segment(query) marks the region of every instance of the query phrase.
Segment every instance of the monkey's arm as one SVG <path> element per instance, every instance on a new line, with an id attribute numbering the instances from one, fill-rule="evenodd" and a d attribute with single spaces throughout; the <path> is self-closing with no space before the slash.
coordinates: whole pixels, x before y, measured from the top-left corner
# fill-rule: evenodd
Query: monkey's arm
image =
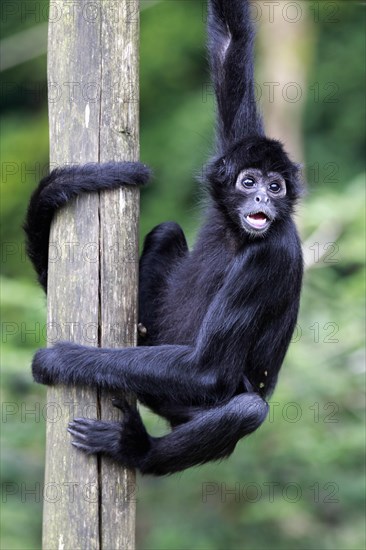
<path id="1" fill-rule="evenodd" d="M 218 154 L 222 154 L 225 149 L 236 141 L 248 135 L 264 135 L 263 124 L 256 106 L 254 83 L 253 48 L 255 34 L 250 15 L 250 0 L 210 0 L 209 4 L 208 27 L 208 42 L 211 70 L 217 102 L 218 113 L 217 130 L 217 140 Z"/>
<path id="2" fill-rule="evenodd" d="M 201 329 L 195 350 L 195 361 L 203 365 L 209 370 L 213 360 L 217 366 L 217 388 L 226 387 L 244 377 L 244 385 L 248 391 L 253 391 L 263 396 L 270 394 L 273 390 L 297 321 L 303 269 L 301 247 L 294 224 L 290 220 L 283 235 L 271 243 L 270 248 L 264 240 L 251 243 L 250 249 L 243 254 L 246 259 L 244 269 L 239 257 L 235 261 L 237 265 L 232 267 L 222 294 L 217 294 L 211 305 Z"/>
<path id="3" fill-rule="evenodd" d="M 24 226 L 26 234 L 27 253 L 31 260 L 37 273 L 40 283 L 47 292 L 48 257 L 49 236 L 52 219 L 56 210 L 63 206 L 75 197 L 85 192 L 92 192 L 116 188 L 122 185 L 141 185 L 146 183 L 150 176 L 150 171 L 146 165 L 138 162 L 112 162 L 103 164 L 94 163 L 83 166 L 73 166 L 54 169 L 47 177 L 42 179 L 32 196 L 30 201 Z"/>

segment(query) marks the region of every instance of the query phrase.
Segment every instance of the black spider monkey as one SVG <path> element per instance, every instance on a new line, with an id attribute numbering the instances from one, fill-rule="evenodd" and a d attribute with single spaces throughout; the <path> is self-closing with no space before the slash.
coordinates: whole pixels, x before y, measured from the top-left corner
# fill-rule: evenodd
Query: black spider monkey
<path id="1" fill-rule="evenodd" d="M 114 402 L 125 414 L 121 423 L 76 418 L 69 426 L 75 446 L 87 453 L 101 453 L 128 467 L 137 468 L 143 473 L 162 475 L 231 455 L 239 439 L 257 429 L 266 417 L 269 408 L 265 399 L 273 390 L 296 323 L 302 279 L 303 265 L 300 241 L 292 218 L 293 208 L 302 191 L 297 165 L 291 162 L 279 142 L 266 138 L 254 95 L 253 56 L 254 31 L 250 18 L 250 0 L 209 0 L 208 45 L 218 113 L 215 154 L 206 167 L 204 179 L 211 198 L 206 217 L 193 250 L 189 252 L 182 229 L 175 223 L 164 223 L 156 227 L 146 238 L 140 264 L 139 320 L 148 330 L 143 346 L 124 349 L 96 349 L 68 343 L 58 343 L 53 348 L 38 350 L 33 361 L 33 376 L 39 383 L 77 385 L 134 393 L 140 401 L 171 422 L 172 432 L 158 439 L 147 433 L 137 410 L 120 398 Z M 49 230 L 54 211 L 80 193 L 114 188 L 119 186 L 144 184 L 149 179 L 149 169 L 141 163 L 104 163 L 97 168 L 83 166 L 57 169 L 42 181 L 31 199 L 25 226 L 28 239 L 28 251 L 42 285 L 46 290 Z"/>

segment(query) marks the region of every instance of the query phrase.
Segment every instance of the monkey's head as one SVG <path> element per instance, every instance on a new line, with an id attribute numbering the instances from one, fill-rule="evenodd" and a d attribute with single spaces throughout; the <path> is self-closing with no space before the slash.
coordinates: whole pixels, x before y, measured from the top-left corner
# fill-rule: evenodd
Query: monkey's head
<path id="1" fill-rule="evenodd" d="M 264 236 L 270 227 L 291 216 L 297 200 L 304 192 L 299 177 L 299 167 L 290 161 L 281 144 L 277 141 L 255 136 L 241 140 L 231 147 L 224 155 L 217 158 L 209 165 L 206 175 L 210 185 L 209 190 L 219 208 L 229 220 L 230 224 L 234 224 L 247 234 L 256 237 Z"/>

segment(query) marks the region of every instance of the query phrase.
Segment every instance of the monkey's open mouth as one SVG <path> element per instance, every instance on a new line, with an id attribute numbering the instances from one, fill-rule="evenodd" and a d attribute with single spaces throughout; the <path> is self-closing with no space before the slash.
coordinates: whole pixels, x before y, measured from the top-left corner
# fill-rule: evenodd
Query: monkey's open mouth
<path id="1" fill-rule="evenodd" d="M 256 229 L 262 229 L 266 228 L 269 224 L 271 220 L 269 218 L 265 213 L 261 212 L 257 212 L 257 213 L 250 214 L 245 217 L 246 220 L 250 226 Z"/>

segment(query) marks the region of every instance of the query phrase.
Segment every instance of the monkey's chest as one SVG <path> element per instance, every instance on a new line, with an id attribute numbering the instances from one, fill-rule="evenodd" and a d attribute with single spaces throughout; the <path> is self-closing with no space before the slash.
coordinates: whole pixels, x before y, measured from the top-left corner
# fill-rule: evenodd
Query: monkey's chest
<path id="1" fill-rule="evenodd" d="M 212 301 L 223 284 L 224 275 L 220 271 L 203 277 L 202 274 L 187 274 L 185 278 L 174 279 L 168 287 L 166 293 L 163 298 L 159 320 L 159 344 L 166 344 L 194 345 L 200 330 L 205 321 L 205 317 Z"/>

